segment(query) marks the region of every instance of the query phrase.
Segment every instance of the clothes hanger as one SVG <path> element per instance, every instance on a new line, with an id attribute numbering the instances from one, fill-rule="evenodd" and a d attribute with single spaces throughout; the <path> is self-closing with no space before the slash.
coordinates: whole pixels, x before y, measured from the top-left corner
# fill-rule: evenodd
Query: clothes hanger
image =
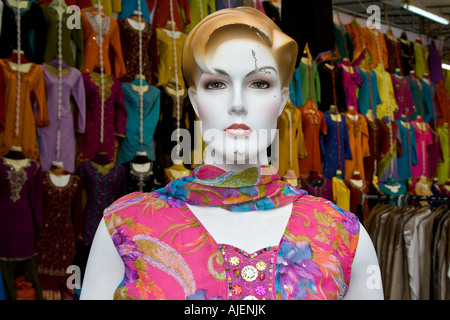
<path id="1" fill-rule="evenodd" d="M 10 159 L 19 160 L 26 159 L 26 158 L 22 151 L 22 147 L 18 146 L 11 146 L 9 152 L 3 157 Z"/>

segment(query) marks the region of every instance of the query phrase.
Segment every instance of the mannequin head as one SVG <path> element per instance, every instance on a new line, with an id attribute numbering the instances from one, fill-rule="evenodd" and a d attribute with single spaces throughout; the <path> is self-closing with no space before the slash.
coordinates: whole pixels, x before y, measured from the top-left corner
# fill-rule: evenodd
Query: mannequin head
<path id="1" fill-rule="evenodd" d="M 189 87 L 189 97 L 196 113 L 201 122 L 202 136 L 207 146 L 205 163 L 219 164 L 267 164 L 267 149 L 275 137 L 278 116 L 281 114 L 289 96 L 289 84 L 294 71 L 297 52 L 297 44 L 277 27 L 272 20 L 258 10 L 248 7 L 220 10 L 202 20 L 188 35 L 183 54 L 183 71 Z"/>

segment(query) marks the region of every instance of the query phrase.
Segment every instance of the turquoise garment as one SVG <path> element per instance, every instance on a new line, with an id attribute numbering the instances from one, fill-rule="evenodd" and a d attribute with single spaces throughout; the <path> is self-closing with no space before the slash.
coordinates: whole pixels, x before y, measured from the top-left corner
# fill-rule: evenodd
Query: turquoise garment
<path id="1" fill-rule="evenodd" d="M 346 27 L 343 24 L 341 29 L 335 22 L 333 27 L 334 31 L 334 36 L 337 50 L 340 56 L 340 60 L 337 60 L 338 63 L 342 62 L 344 58 L 348 58 L 350 60 L 348 61 L 353 61 L 353 43 L 347 31 Z"/>
<path id="2" fill-rule="evenodd" d="M 359 89 L 358 98 L 358 102 L 359 112 L 364 115 L 366 115 L 367 111 L 372 109 L 371 102 L 371 98 L 372 100 L 373 110 L 375 118 L 377 115 L 376 110 L 377 105 L 382 103 L 378 88 L 376 73 L 370 68 L 370 82 L 369 77 L 367 73 L 358 66 L 356 68 L 361 78 L 362 85 Z"/>
<path id="3" fill-rule="evenodd" d="M 432 98 L 435 94 L 435 86 L 433 83 L 432 89 L 432 93 L 430 87 L 427 83 L 422 80 L 417 81 L 417 78 L 408 76 L 413 97 L 415 109 L 415 112 L 411 116 L 411 120 L 415 120 L 418 116 L 422 116 L 423 121 L 428 123 L 430 120 L 435 119 L 435 123 L 437 123 L 437 114 L 433 102 Z"/>
<path id="4" fill-rule="evenodd" d="M 153 86 L 149 86 L 149 89 L 144 93 L 143 102 L 143 130 L 144 134 L 143 145 L 140 144 L 140 98 L 138 92 L 133 89 L 132 84 L 138 85 L 139 81 L 134 81 L 133 83 L 122 83 L 125 103 L 127 112 L 126 136 L 120 143 L 118 155 L 118 162 L 122 164 L 130 161 L 134 159 L 137 151 L 143 151 L 147 152 L 147 157 L 154 162 L 155 158 L 155 152 L 154 148 L 153 137 L 160 114 L 160 99 L 161 93 L 159 89 Z M 143 85 L 149 85 L 144 79 Z"/>
<path id="5" fill-rule="evenodd" d="M 395 196 L 397 197 L 401 195 L 406 195 L 407 189 L 406 185 L 402 183 L 396 183 L 398 182 L 394 178 L 390 178 L 388 182 L 385 184 L 381 184 L 379 187 L 382 193 L 387 196 Z M 399 203 L 395 200 L 390 200 L 386 202 L 389 204 L 395 204 Z M 401 204 L 405 204 L 404 199 Z"/>
<path id="6" fill-rule="evenodd" d="M 299 67 L 295 69 L 294 74 L 289 85 L 290 93 L 290 99 L 294 106 L 297 107 L 303 105 L 302 88 L 300 71 Z"/>
<path id="7" fill-rule="evenodd" d="M 124 18 L 128 18 L 134 14 L 135 13 L 133 12 L 138 10 L 138 0 L 129 0 L 125 1 L 122 1 L 122 11 L 120 12 L 118 17 L 119 19 Z M 149 10 L 148 8 L 147 1 L 141 1 L 141 10 L 142 16 L 147 22 L 147 23 L 151 24 L 151 20 Z"/>
<path id="8" fill-rule="evenodd" d="M 399 128 L 401 140 L 403 155 L 400 157 L 398 157 L 398 170 L 399 178 L 401 183 L 406 184 L 408 180 L 412 175 L 411 168 L 412 164 L 417 164 L 417 148 L 414 127 L 410 124 L 409 133 L 409 141 L 408 138 L 408 129 L 401 123 L 406 121 L 406 119 L 401 120 L 397 120 L 396 122 Z"/>

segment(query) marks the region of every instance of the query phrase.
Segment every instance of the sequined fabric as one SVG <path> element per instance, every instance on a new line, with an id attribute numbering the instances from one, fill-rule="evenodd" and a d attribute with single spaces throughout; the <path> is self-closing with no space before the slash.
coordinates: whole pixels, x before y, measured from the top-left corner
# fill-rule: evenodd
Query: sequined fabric
<path id="1" fill-rule="evenodd" d="M 284 299 L 289 300 L 312 299 L 340 299 L 346 295 L 350 281 L 351 267 L 359 237 L 359 222 L 355 215 L 337 207 L 331 201 L 307 195 L 305 191 L 286 186 L 277 173 L 269 168 L 252 168 L 239 173 L 228 173 L 209 165 L 200 165 L 189 179 L 196 180 L 197 185 L 190 184 L 186 194 L 178 193 L 179 189 L 166 188 L 164 196 L 157 191 L 150 193 L 132 193 L 116 201 L 104 211 L 104 219 L 112 239 L 125 267 L 124 277 L 114 294 L 114 299 L 133 299 L 152 300 L 157 299 L 180 300 L 241 300 Z M 186 204 L 197 198 L 199 205 L 213 206 L 219 204 L 219 199 L 225 202 L 231 198 L 246 201 L 245 197 L 233 196 L 222 198 L 215 191 L 219 188 L 239 191 L 261 189 L 249 197 L 257 200 L 271 183 L 278 184 L 278 188 L 291 191 L 285 202 L 283 192 L 271 191 L 266 194 L 275 207 L 292 204 L 292 212 L 283 235 L 277 246 L 269 247 L 250 253 L 230 245 L 216 242 Z M 175 185 L 185 182 L 186 178 L 177 179 Z M 261 172 L 270 172 L 262 178 Z M 191 193 L 199 186 L 203 189 Z M 254 206 L 255 211 L 264 207 Z M 249 210 L 245 205 L 241 211 Z M 224 209 L 232 210 L 225 204 Z"/>

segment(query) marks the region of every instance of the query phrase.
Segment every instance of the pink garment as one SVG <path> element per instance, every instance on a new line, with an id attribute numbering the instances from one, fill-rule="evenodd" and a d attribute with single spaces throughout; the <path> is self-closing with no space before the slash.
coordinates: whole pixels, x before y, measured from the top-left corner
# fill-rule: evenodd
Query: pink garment
<path id="1" fill-rule="evenodd" d="M 264 248 L 252 254 L 230 245 L 217 243 L 190 210 L 186 203 L 210 206 L 201 191 L 211 189 L 212 183 L 223 189 L 215 194 L 225 203 L 230 200 L 230 192 L 236 191 L 236 186 L 228 187 L 222 183 L 227 174 L 212 180 L 193 176 L 175 180 L 165 188 L 149 193 L 131 193 L 118 200 L 105 210 L 104 219 L 117 250 L 125 265 L 124 279 L 114 294 L 114 299 L 149 299 L 188 300 L 283 299 L 291 300 L 312 299 L 341 299 L 347 293 L 350 281 L 351 268 L 359 237 L 359 222 L 356 216 L 338 207 L 328 200 L 307 195 L 301 190 L 289 187 L 278 178 L 281 192 L 273 192 L 276 197 L 259 198 L 264 190 L 264 184 L 274 179 L 265 179 L 248 186 L 249 174 L 238 175 L 232 182 L 240 184 L 239 193 L 254 194 L 254 186 L 261 191 L 254 196 L 269 204 L 272 200 L 276 207 L 278 197 L 283 194 L 295 198 L 291 215 L 285 231 L 277 246 Z M 196 181 L 196 187 L 183 188 L 192 181 Z M 234 201 L 240 197 L 232 197 Z"/>
<path id="2" fill-rule="evenodd" d="M 432 144 L 432 140 L 431 131 L 429 125 L 421 120 L 415 120 L 410 122 L 413 125 L 416 139 L 417 151 L 417 164 L 412 164 L 412 174 L 413 178 L 418 178 L 421 176 L 428 176 L 428 162 L 427 147 Z M 425 125 L 426 129 L 425 131 L 420 130 L 417 125 L 417 123 L 421 123 L 421 124 Z"/>
<path id="3" fill-rule="evenodd" d="M 342 75 L 342 80 L 344 85 L 344 89 L 346 98 L 347 107 L 353 106 L 358 113 L 359 111 L 358 101 L 357 94 L 357 86 L 362 87 L 362 80 L 360 75 L 357 69 L 353 67 L 353 65 L 348 61 L 344 61 L 338 64 Z"/>

